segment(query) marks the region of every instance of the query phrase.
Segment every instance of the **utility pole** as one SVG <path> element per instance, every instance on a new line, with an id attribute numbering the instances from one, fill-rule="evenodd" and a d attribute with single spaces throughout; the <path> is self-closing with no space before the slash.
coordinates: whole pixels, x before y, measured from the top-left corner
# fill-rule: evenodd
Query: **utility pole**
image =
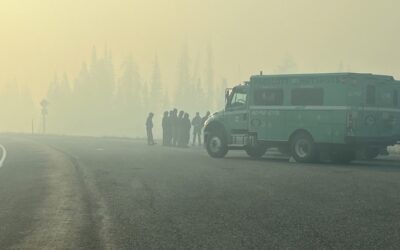
<path id="1" fill-rule="evenodd" d="M 48 113 L 47 109 L 48 103 L 46 99 L 43 99 L 40 103 L 41 107 L 42 107 L 41 111 L 42 115 L 43 134 L 47 133 L 46 132 L 46 117 Z"/>

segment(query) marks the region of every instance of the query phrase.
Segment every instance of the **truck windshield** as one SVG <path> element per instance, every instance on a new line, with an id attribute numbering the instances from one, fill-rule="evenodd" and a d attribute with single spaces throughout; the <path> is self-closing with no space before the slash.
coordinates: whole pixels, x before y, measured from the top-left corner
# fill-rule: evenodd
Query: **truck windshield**
<path id="1" fill-rule="evenodd" d="M 247 101 L 247 94 L 245 90 L 243 89 L 234 89 L 231 94 L 229 105 L 229 107 L 236 107 L 245 106 L 245 105 Z"/>

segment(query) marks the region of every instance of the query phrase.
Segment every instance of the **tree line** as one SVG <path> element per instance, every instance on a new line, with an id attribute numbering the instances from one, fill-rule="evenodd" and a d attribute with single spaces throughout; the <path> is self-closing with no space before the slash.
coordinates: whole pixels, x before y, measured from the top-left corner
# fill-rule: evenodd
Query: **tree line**
<path id="1" fill-rule="evenodd" d="M 49 85 L 47 94 L 42 98 L 48 100 L 47 133 L 56 134 L 122 136 L 142 136 L 146 133 L 144 123 L 149 112 L 153 112 L 155 116 L 155 134 L 160 136 L 162 113 L 176 108 L 192 115 L 199 111 L 203 116 L 206 111 L 214 111 L 222 109 L 224 105 L 224 91 L 228 84 L 226 78 L 216 79 L 214 71 L 214 61 L 212 47 L 208 46 L 205 51 L 205 59 L 201 69 L 206 69 L 201 73 L 198 59 L 191 61 L 187 46 L 183 46 L 180 53 L 177 57 L 177 74 L 174 82 L 164 82 L 162 78 L 162 72 L 158 57 L 154 56 L 150 77 L 146 79 L 142 77 L 139 67 L 131 55 L 126 56 L 119 64 L 115 66 L 111 51 L 106 48 L 100 55 L 94 46 L 88 63 L 83 62 L 77 75 L 69 78 L 65 73 L 61 76 L 55 75 Z M 0 112 L 1 116 L 0 131 L 13 132 L 29 132 L 33 129 L 37 134 L 42 132 L 42 122 L 39 101 L 34 101 L 29 90 L 25 87 L 18 87 L 15 81 L 0 90 Z M 292 57 L 287 55 L 273 73 L 292 73 L 297 71 L 297 66 Z M 115 68 L 119 69 L 117 74 Z"/>
<path id="2" fill-rule="evenodd" d="M 214 74 L 213 55 L 211 47 L 206 49 L 206 67 L 205 74 L 199 74 L 198 65 L 191 64 L 188 50 L 185 45 L 177 57 L 177 69 L 176 82 L 163 82 L 161 67 L 157 55 L 153 60 L 151 72 L 149 79 L 142 78 L 139 67 L 134 61 L 132 56 L 128 55 L 123 59 L 121 64 L 116 67 L 110 50 L 106 48 L 102 54 L 93 48 L 89 62 L 83 62 L 78 74 L 72 78 L 65 74 L 61 76 L 55 75 L 49 86 L 45 99 L 48 101 L 47 132 L 54 134 L 92 135 L 119 136 L 141 136 L 145 134 L 145 128 L 144 123 L 149 112 L 156 113 L 155 122 L 161 122 L 162 112 L 175 108 L 193 114 L 197 111 L 203 113 L 223 108 L 224 100 L 223 90 L 226 88 L 227 82 L 224 78 L 216 81 Z M 1 92 L 0 106 L 5 110 L 0 109 L 3 115 L 7 106 L 18 103 L 19 107 L 9 114 L 10 124 L 0 124 L 0 130 L 29 132 L 31 122 L 33 118 L 36 132 L 41 132 L 40 105 L 32 101 L 29 91 L 22 91 L 11 88 Z M 115 68 L 121 69 L 117 75 Z M 171 91 L 171 86 L 175 86 L 175 90 Z M 18 123 L 21 129 L 15 129 Z M 158 127 L 156 123 L 156 136 Z"/>

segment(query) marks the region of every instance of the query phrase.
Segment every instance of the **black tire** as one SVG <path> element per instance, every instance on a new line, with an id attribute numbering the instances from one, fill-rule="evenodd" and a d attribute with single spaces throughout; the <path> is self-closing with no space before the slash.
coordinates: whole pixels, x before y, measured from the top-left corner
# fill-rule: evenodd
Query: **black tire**
<path id="1" fill-rule="evenodd" d="M 364 152 L 364 158 L 367 160 L 372 160 L 376 158 L 380 153 L 380 152 L 379 148 L 366 148 Z"/>
<path id="2" fill-rule="evenodd" d="M 266 152 L 267 151 L 267 147 L 258 145 L 256 146 L 252 146 L 254 147 L 249 146 L 245 148 L 246 153 L 252 158 L 258 159 L 262 157 Z"/>
<path id="3" fill-rule="evenodd" d="M 215 132 L 211 132 L 207 139 L 206 148 L 207 151 L 210 156 L 214 158 L 223 158 L 227 154 L 228 150 L 227 144 L 225 136 L 221 133 Z"/>
<path id="4" fill-rule="evenodd" d="M 296 162 L 307 163 L 309 163 L 316 162 L 318 158 L 317 150 L 314 142 L 312 138 L 309 134 L 305 133 L 299 133 L 295 134 L 291 141 L 291 153 Z"/>
<path id="5" fill-rule="evenodd" d="M 331 161 L 334 163 L 345 164 L 355 160 L 356 159 L 356 155 L 355 151 L 351 151 L 351 150 L 349 151 L 338 151 L 340 152 L 335 151 L 330 154 Z"/>

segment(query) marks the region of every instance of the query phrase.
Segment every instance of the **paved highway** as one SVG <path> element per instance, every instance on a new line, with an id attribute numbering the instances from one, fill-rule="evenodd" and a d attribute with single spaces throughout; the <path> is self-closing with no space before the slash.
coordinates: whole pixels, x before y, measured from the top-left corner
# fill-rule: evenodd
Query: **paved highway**
<path id="1" fill-rule="evenodd" d="M 226 159 L 211 159 L 202 148 L 181 149 L 158 146 L 148 147 L 144 141 L 124 139 L 72 137 L 53 137 L 1 135 L 0 142 L 7 150 L 7 156 L 0 171 L 0 249 L 272 249 L 372 249 L 397 248 L 400 244 L 400 157 L 392 156 L 369 162 L 358 162 L 348 165 L 289 163 L 287 158 L 268 155 L 260 160 L 251 160 L 241 152 L 229 153 Z"/>

